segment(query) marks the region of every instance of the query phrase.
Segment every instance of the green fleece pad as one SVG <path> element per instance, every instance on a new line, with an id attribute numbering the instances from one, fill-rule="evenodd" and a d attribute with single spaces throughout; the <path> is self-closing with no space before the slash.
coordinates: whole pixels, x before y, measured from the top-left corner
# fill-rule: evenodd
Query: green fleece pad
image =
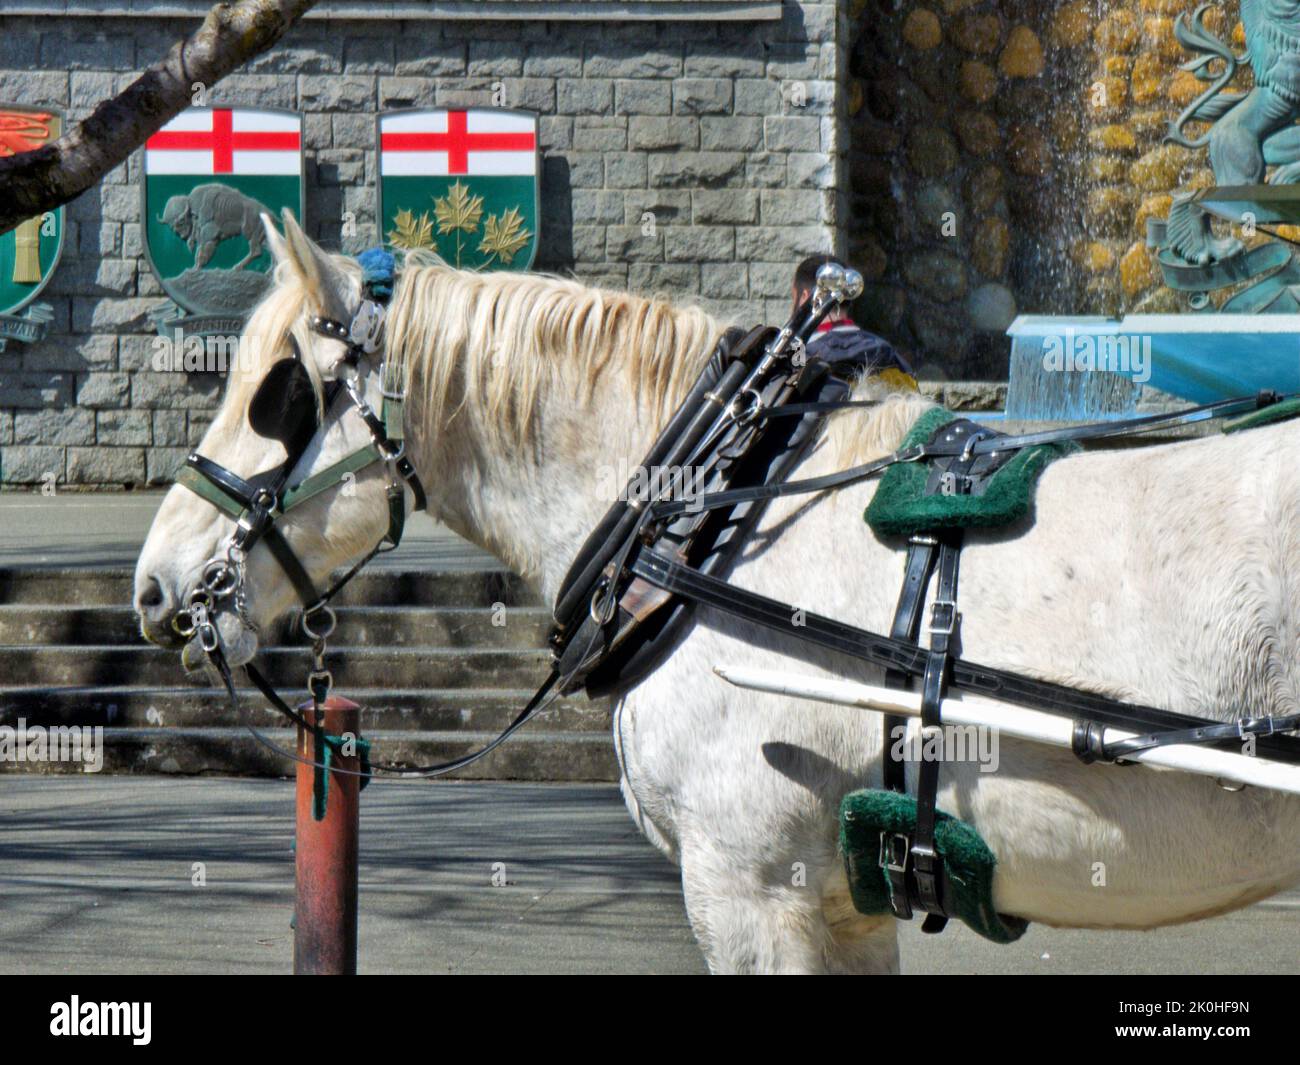
<path id="1" fill-rule="evenodd" d="M 1300 416 L 1300 397 L 1275 403 L 1234 420 L 1225 423 L 1221 431 L 1226 434 L 1287 420 Z"/>
<path id="2" fill-rule="evenodd" d="M 890 791 L 865 789 L 848 794 L 842 801 L 840 815 L 840 843 L 855 909 L 864 914 L 890 913 L 888 877 L 879 864 L 881 833 L 911 835 L 916 828 L 916 798 Z M 934 835 L 936 852 L 943 858 L 947 873 L 949 898 L 944 902 L 949 913 L 983 937 L 1001 945 L 1019 940 L 1029 926 L 1027 921 L 997 913 L 992 902 L 992 886 L 996 857 L 974 827 L 938 810 Z"/>
<path id="3" fill-rule="evenodd" d="M 1078 450 L 1077 444 L 1066 442 L 1022 449 L 993 475 L 982 495 L 925 495 L 929 469 L 924 462 L 901 463 L 887 468 L 865 513 L 865 520 L 879 536 L 909 536 L 946 528 L 1001 527 L 1022 518 L 1030 509 L 1039 475 L 1055 459 Z M 903 449 L 928 442 L 941 427 L 958 419 L 952 412 L 937 407 L 919 418 L 902 443 Z"/>
<path id="4" fill-rule="evenodd" d="M 931 468 L 920 462 L 899 463 L 886 470 L 866 512 L 867 524 L 881 536 L 906 536 L 943 529 L 996 528 L 1021 519 L 1034 503 L 1034 492 L 1040 474 L 1052 461 L 1079 450 L 1079 445 L 1067 441 L 1024 448 L 992 476 L 982 495 L 926 495 L 926 484 Z M 902 450 L 930 440 L 940 428 L 958 417 L 938 406 L 919 417 L 902 443 Z"/>

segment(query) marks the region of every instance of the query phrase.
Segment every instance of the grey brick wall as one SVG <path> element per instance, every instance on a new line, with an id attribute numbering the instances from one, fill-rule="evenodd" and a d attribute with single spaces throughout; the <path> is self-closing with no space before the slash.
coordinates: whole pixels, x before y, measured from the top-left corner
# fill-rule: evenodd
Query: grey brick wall
<path id="1" fill-rule="evenodd" d="M 837 83 L 843 61 L 838 5 L 786 1 L 779 21 L 654 20 L 637 22 L 356 20 L 303 22 L 277 47 L 213 89 L 213 104 L 292 108 L 305 113 L 308 230 L 326 246 L 354 252 L 376 244 L 374 115 L 379 110 L 408 106 L 490 105 L 502 89 L 506 105 L 541 113 L 543 219 L 536 268 L 635 291 L 659 291 L 744 322 L 784 319 L 791 268 L 802 255 L 842 245 Z M 63 262 L 41 298 L 56 309 L 51 333 L 43 342 L 0 352 L 0 488 L 50 481 L 73 487 L 163 484 L 206 426 L 222 392 L 218 376 L 157 373 L 150 366 L 153 336 L 147 314 L 165 299 L 142 254 L 139 212 L 140 152 L 71 206 Z M 77 121 L 194 27 L 193 20 L 130 17 L 70 18 L 0 17 L 0 102 L 58 105 Z M 341 237 L 345 211 L 355 214 L 356 237 Z"/>

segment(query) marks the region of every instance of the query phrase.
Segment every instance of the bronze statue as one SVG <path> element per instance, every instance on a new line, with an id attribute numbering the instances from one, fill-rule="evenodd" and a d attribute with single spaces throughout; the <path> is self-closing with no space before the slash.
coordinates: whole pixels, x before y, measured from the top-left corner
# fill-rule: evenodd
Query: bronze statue
<path id="1" fill-rule="evenodd" d="M 1191 148 L 1208 148 L 1216 188 L 1194 192 L 1175 192 L 1168 220 L 1151 226 L 1148 241 L 1160 249 L 1159 260 L 1167 285 L 1191 293 L 1193 309 L 1209 309 L 1209 292 L 1253 280 L 1275 269 L 1275 273 L 1225 302 L 1223 311 L 1294 313 L 1300 306 L 1300 268 L 1287 248 L 1274 242 L 1246 251 L 1242 239 L 1213 233 L 1213 216 L 1244 226 L 1249 236 L 1256 225 L 1300 222 L 1300 189 L 1286 187 L 1300 184 L 1300 20 L 1300 0 L 1240 0 L 1247 47 L 1240 55 L 1204 25 L 1210 4 L 1199 5 L 1190 19 L 1181 14 L 1174 25 L 1178 41 L 1197 55 L 1182 66 L 1210 86 L 1172 122 L 1165 141 Z M 1254 70 L 1254 87 L 1245 91 L 1228 89 L 1242 63 Z M 1192 139 L 1183 131 L 1190 122 L 1212 122 L 1206 134 Z"/>

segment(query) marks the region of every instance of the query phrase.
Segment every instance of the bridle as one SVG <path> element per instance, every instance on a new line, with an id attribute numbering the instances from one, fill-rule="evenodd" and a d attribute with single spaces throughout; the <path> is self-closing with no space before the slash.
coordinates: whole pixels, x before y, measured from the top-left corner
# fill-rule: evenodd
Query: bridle
<path id="1" fill-rule="evenodd" d="M 322 427 L 315 390 L 295 340 L 290 336 L 293 354 L 273 364 L 251 399 L 247 417 L 255 434 L 282 443 L 287 457 L 276 467 L 246 479 L 196 451 L 189 455 L 176 480 L 233 519 L 236 525 L 223 548 L 203 565 L 199 585 L 190 592 L 186 609 L 172 620 L 174 630 L 184 638 L 195 638 L 220 673 L 235 707 L 239 706 L 214 614 L 228 600 L 243 624 L 256 632 L 245 602 L 246 560 L 255 546 L 263 541 L 297 592 L 302 608 L 301 629 L 312 641 L 313 666 L 307 684 L 317 705 L 327 697 L 333 680 L 323 661 L 327 642 L 338 621 L 329 603 L 375 556 L 399 546 L 407 519 L 406 488 L 411 490 L 417 511 L 428 506 L 423 486 L 404 449 L 404 391 L 399 389 L 386 359 L 379 364 L 382 406 L 377 414 L 361 391 L 370 360 L 383 349 L 384 292 L 391 292 L 391 273 L 386 283 L 365 282 L 362 301 L 347 323 L 323 315 L 310 318 L 311 332 L 343 343 L 346 349 L 333 378 L 325 382 L 320 410 L 327 416 L 342 396 L 366 425 L 371 441 L 319 472 L 295 481 L 294 473 Z M 343 485 L 360 472 L 380 463 L 387 469 L 388 527 L 376 546 L 325 591 L 320 592 L 277 525 L 279 519 L 306 502 Z M 251 680 L 282 712 L 300 724 L 308 724 L 278 696 L 252 663 L 245 667 Z M 252 733 L 283 756 L 303 760 L 273 744 L 249 724 Z"/>
<path id="2" fill-rule="evenodd" d="M 401 765 L 370 760 L 366 741 L 357 740 L 363 754 L 360 771 L 343 768 L 332 755 L 346 752 L 344 738 L 324 735 L 322 728 L 289 705 L 251 661 L 243 667 L 250 681 L 279 713 L 315 737 L 315 749 L 323 760 L 304 757 L 269 740 L 244 714 L 214 618 L 215 609 L 229 599 L 242 622 L 255 632 L 243 604 L 247 556 L 263 540 L 295 588 L 302 603 L 302 630 L 312 641 L 312 665 L 306 685 L 317 711 L 328 697 L 334 680 L 324 662 L 327 640 L 337 624 L 329 603 L 376 555 L 399 545 L 406 520 L 405 488 L 412 490 L 417 510 L 427 509 L 427 498 L 416 471 L 404 452 L 404 392 L 397 387 L 387 359 L 380 361 L 382 409 L 377 415 L 361 393 L 362 364 L 384 348 L 384 307 L 393 285 L 393 257 L 384 251 L 369 251 L 358 258 L 366 271 L 362 302 L 347 323 L 321 315 L 310 318 L 310 331 L 347 345 L 337 376 L 325 384 L 322 408 L 327 414 L 342 393 L 370 431 L 371 442 L 316 474 L 295 483 L 293 474 L 321 427 L 314 390 L 299 351 L 273 365 L 251 400 L 248 414 L 251 427 L 261 436 L 283 443 L 287 459 L 276 468 L 246 479 L 198 453 L 190 453 L 176 480 L 235 520 L 235 527 L 224 549 L 203 566 L 199 585 L 190 593 L 188 610 L 172 621 L 177 633 L 187 638 L 195 637 L 220 675 L 236 717 L 257 741 L 279 756 L 325 771 L 367 779 L 376 774 L 429 777 L 455 772 L 491 753 L 558 696 L 555 673 L 544 682 L 513 721 L 490 742 L 456 759 L 428 766 Z M 275 523 L 289 511 L 324 492 L 342 485 L 353 474 L 381 462 L 388 468 L 388 529 L 379 542 L 324 593 L 319 592 Z"/>
<path id="3" fill-rule="evenodd" d="M 224 551 L 204 564 L 200 585 L 189 597 L 189 626 L 177 619 L 176 630 L 182 636 L 199 635 L 205 651 L 211 649 L 212 610 L 224 599 L 233 599 L 242 620 L 251 627 L 243 606 L 245 562 L 254 545 L 263 540 L 296 590 L 302 604 L 305 630 L 311 635 L 310 619 L 321 613 L 333 629 L 329 600 L 375 555 L 399 545 L 406 520 L 405 487 L 411 488 L 418 511 L 427 505 L 423 488 L 403 448 L 403 394 L 384 388 L 382 414 L 377 415 L 361 393 L 362 361 L 379 350 L 383 319 L 382 307 L 367 299 L 353 317 L 351 326 L 323 316 L 311 318 L 312 331 L 347 344 L 336 378 L 325 383 L 323 409 L 328 414 L 342 394 L 367 426 L 372 440 L 320 472 L 295 482 L 292 476 L 320 429 L 315 394 L 306 368 L 293 340 L 294 355 L 275 362 L 253 396 L 248 413 L 250 425 L 259 436 L 281 442 L 287 453 L 281 465 L 247 479 L 197 452 L 190 453 L 176 480 L 234 519 L 235 526 Z M 279 518 L 325 492 L 346 484 L 351 476 L 378 463 L 388 467 L 389 526 L 380 542 L 342 579 L 321 594 L 276 524 Z"/>

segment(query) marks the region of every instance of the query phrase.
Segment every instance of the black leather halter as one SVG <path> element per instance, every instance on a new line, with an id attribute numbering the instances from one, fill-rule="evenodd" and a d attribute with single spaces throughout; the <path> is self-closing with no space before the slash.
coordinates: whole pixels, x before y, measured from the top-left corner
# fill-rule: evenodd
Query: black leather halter
<path id="1" fill-rule="evenodd" d="M 295 354 L 272 365 L 250 403 L 248 418 L 255 433 L 283 444 L 287 456 L 279 466 L 246 479 L 195 451 L 189 455 L 176 480 L 236 520 L 225 558 L 216 557 L 205 566 L 201 586 L 192 593 L 190 606 L 203 605 L 210 612 L 218 599 L 242 592 L 242 562 L 257 543 L 263 540 L 296 590 L 306 618 L 326 608 L 329 601 L 376 553 L 399 545 L 406 517 L 404 484 L 411 487 L 418 511 L 426 506 L 425 494 L 415 470 L 403 452 L 402 397 L 385 393 L 383 417 L 377 416 L 362 395 L 358 381 L 361 360 L 379 350 L 383 311 L 377 304 L 365 300 L 349 326 L 320 316 L 311 320 L 312 331 L 348 345 L 341 367 L 343 376 L 325 383 L 322 409 L 328 414 L 342 393 L 369 429 L 372 442 L 322 471 L 295 482 L 292 476 L 320 430 L 316 398 L 309 374 L 291 337 Z M 276 525 L 278 518 L 321 493 L 345 483 L 349 476 L 376 463 L 385 463 L 395 474 L 388 487 L 389 526 L 382 540 L 345 577 L 322 595 Z M 181 635 L 192 635 L 204 622 L 191 616 L 191 626 L 177 625 Z M 210 629 L 204 647 L 212 641 Z"/>

